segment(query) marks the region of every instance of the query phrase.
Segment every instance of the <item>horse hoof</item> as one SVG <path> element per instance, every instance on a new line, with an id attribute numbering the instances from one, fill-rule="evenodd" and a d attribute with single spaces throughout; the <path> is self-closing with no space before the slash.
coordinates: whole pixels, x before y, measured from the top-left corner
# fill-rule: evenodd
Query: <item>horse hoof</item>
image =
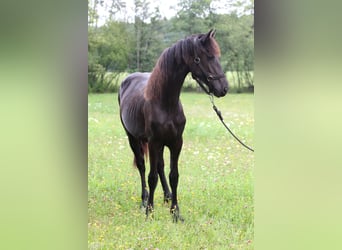
<path id="1" fill-rule="evenodd" d="M 173 221 L 174 223 L 178 223 L 179 220 L 181 222 L 184 223 L 184 218 L 180 215 L 173 215 Z"/>
<path id="2" fill-rule="evenodd" d="M 141 209 L 145 209 L 147 206 L 147 201 L 142 201 L 141 205 L 140 206 Z"/>
<path id="3" fill-rule="evenodd" d="M 146 208 L 146 220 L 149 218 L 153 219 L 154 218 L 153 214 L 153 210 L 154 211 L 152 206 L 150 205 L 149 204 Z"/>
<path id="4" fill-rule="evenodd" d="M 174 223 L 178 223 L 178 221 L 182 222 L 183 224 L 184 220 L 184 219 L 180 214 L 178 206 L 173 207 L 175 208 L 171 208 L 171 211 L 170 211 L 172 215 L 173 221 Z"/>
<path id="5" fill-rule="evenodd" d="M 184 219 L 179 213 L 177 214 L 173 214 L 173 223 L 178 223 L 179 220 L 181 222 L 184 223 Z"/>

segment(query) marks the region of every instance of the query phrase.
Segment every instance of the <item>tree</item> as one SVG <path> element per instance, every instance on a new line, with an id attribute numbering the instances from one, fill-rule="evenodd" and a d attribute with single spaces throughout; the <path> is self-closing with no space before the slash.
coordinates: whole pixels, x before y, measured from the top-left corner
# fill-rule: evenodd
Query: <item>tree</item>
<path id="1" fill-rule="evenodd" d="M 175 29 L 183 31 L 186 35 L 198 33 L 202 33 L 209 28 L 206 22 L 206 18 L 209 16 L 213 9 L 210 7 L 212 0 L 185 0 L 179 2 L 178 7 L 179 9 L 177 13 L 177 22 L 175 22 Z"/>
<path id="2" fill-rule="evenodd" d="M 111 21 L 109 19 L 105 25 L 98 27 L 93 21 L 89 22 L 88 29 L 88 85 L 90 91 L 103 92 L 109 89 L 113 80 L 113 79 L 117 77 L 119 72 L 127 71 L 129 63 L 129 56 L 131 52 L 133 37 L 127 31 L 126 23 Z M 98 16 L 96 12 L 96 8 L 91 7 L 88 13 L 89 17 L 89 20 L 93 20 L 91 16 Z"/>
<path id="3" fill-rule="evenodd" d="M 141 71 L 141 57 L 144 41 L 147 34 L 147 21 L 150 15 L 149 10 L 149 2 L 146 0 L 135 0 L 135 13 L 134 24 L 135 30 L 136 52 L 136 69 L 137 71 Z"/>
<path id="4" fill-rule="evenodd" d="M 220 15 L 217 24 L 217 39 L 221 48 L 221 63 L 224 71 L 229 71 L 236 72 L 238 91 L 242 91 L 244 86 L 252 88 L 253 84 L 253 78 L 251 73 L 254 69 L 254 26 L 253 24 L 254 20 L 252 15 L 246 15 L 238 16 L 236 12 L 235 13 Z"/>
<path id="5" fill-rule="evenodd" d="M 115 20 L 115 15 L 119 12 L 126 8 L 126 2 L 121 0 L 110 0 L 109 3 L 109 5 L 107 6 L 109 17 L 109 21 L 111 22 Z"/>
<path id="6" fill-rule="evenodd" d="M 130 18 L 121 19 L 125 8 L 125 2 L 121 0 L 88 0 L 88 82 L 90 90 L 100 92 L 113 90 L 111 82 L 120 72 L 151 71 L 162 51 L 180 39 L 191 34 L 207 32 L 210 28 L 216 28 L 217 32 L 216 38 L 221 47 L 221 62 L 224 72 L 231 71 L 235 72 L 235 78 L 240 90 L 253 86 L 254 54 L 254 1 L 250 1 L 248 5 L 240 3 L 237 6 L 236 1 L 227 0 L 225 3 L 235 11 L 225 14 L 219 14 L 214 7 L 217 0 L 186 0 L 179 2 L 176 16 L 169 19 L 162 18 L 158 8 L 150 9 L 149 0 L 135 0 L 134 19 Z M 105 25 L 98 25 L 99 16 L 98 11 L 103 4 L 107 4 L 108 17 Z M 240 11 L 243 6 L 244 10 Z"/>

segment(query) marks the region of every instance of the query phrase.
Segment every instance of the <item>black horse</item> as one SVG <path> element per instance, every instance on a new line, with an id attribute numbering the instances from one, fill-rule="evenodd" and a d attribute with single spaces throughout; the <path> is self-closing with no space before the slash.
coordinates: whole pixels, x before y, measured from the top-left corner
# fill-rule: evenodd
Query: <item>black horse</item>
<path id="1" fill-rule="evenodd" d="M 172 200 L 171 211 L 174 221 L 182 220 L 177 202 L 178 170 L 178 160 L 182 147 L 183 142 L 182 135 L 186 121 L 181 103 L 179 98 L 182 85 L 187 74 L 191 72 L 193 77 L 202 87 L 207 89 L 207 93 L 213 94 L 217 97 L 225 96 L 228 90 L 228 83 L 219 62 L 220 50 L 218 45 L 214 38 L 216 32 L 211 30 L 206 34 L 193 35 L 179 41 L 169 48 L 164 50 L 151 73 L 134 73 L 130 75 L 122 82 L 119 93 L 120 116 L 122 124 L 127 134 L 130 146 L 134 154 L 134 162 L 140 173 L 142 188 L 142 204 L 146 209 L 147 217 L 153 210 L 154 192 L 157 184 L 159 175 L 164 192 L 164 201 Z M 163 153 L 165 145 L 170 149 L 170 168 L 169 181 L 172 193 L 170 191 L 165 177 Z M 145 162 L 144 157 L 149 152 L 150 170 L 148 177 L 149 193 L 146 188 L 145 171 Z"/>

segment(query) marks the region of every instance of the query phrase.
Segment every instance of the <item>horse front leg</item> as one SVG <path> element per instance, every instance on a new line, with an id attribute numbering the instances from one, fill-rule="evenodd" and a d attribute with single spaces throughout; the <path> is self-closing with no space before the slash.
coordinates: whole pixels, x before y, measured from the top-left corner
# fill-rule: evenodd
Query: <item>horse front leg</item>
<path id="1" fill-rule="evenodd" d="M 177 198 L 177 191 L 179 175 L 178 168 L 178 161 L 182 146 L 183 142 L 182 138 L 179 138 L 174 144 L 170 146 L 170 165 L 171 171 L 170 169 L 169 179 L 172 192 L 172 202 L 171 206 L 170 211 L 173 217 L 173 221 L 176 222 L 179 220 L 183 222 L 184 220 L 180 214 L 180 211 Z"/>
<path id="2" fill-rule="evenodd" d="M 166 180 L 164 169 L 164 161 L 163 157 L 164 147 L 161 148 L 158 158 L 158 172 L 162 186 L 164 193 L 164 203 L 168 203 L 171 199 L 172 198 L 170 190 Z"/>
<path id="3" fill-rule="evenodd" d="M 148 178 L 149 190 L 150 191 L 148 199 L 148 203 L 146 209 L 146 217 L 147 217 L 153 212 L 154 202 L 154 195 L 155 189 L 157 185 L 158 179 L 158 158 L 159 154 L 158 154 L 161 149 L 161 146 L 156 142 L 152 141 L 148 143 L 149 147 L 149 151 L 150 165 L 150 170 Z"/>

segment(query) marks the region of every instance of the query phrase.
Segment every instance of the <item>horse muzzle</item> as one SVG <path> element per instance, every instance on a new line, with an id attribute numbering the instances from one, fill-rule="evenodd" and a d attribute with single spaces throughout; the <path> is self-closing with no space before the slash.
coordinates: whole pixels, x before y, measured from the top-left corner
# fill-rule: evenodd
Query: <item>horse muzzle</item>
<path id="1" fill-rule="evenodd" d="M 229 89 L 228 82 L 224 77 L 224 79 L 216 80 L 217 81 L 212 81 L 209 88 L 209 91 L 215 95 L 217 97 L 221 97 L 225 96 L 228 92 Z"/>

